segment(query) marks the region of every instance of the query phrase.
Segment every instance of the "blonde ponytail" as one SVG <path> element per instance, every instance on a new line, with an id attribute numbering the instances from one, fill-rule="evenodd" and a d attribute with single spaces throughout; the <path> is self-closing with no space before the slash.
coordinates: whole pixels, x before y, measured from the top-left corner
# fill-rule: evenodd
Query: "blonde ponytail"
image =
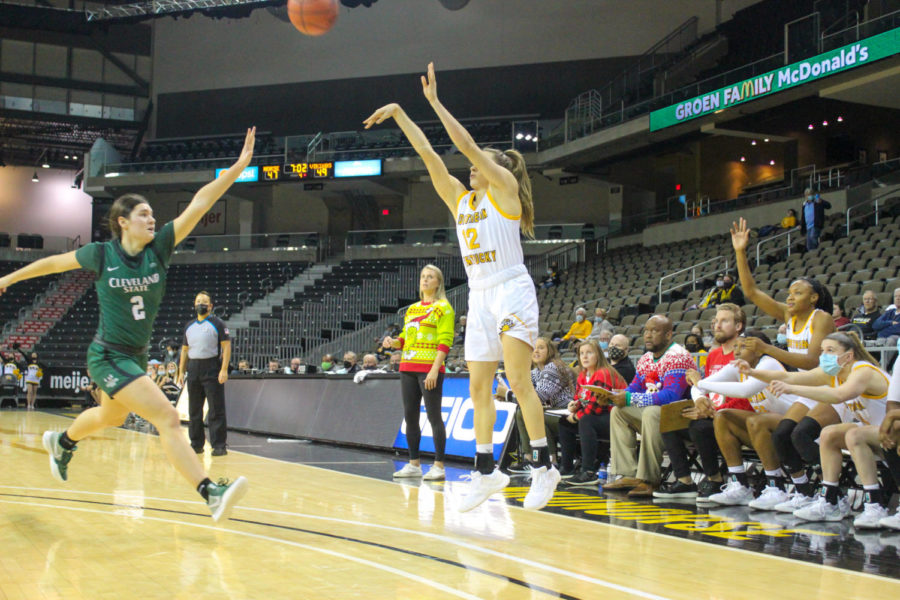
<path id="1" fill-rule="evenodd" d="M 852 350 L 854 355 L 855 360 L 859 360 L 866 361 L 876 366 L 880 367 L 879 361 L 870 353 L 865 349 L 863 343 L 855 332 L 851 331 L 845 332 L 835 332 L 826 336 L 825 339 L 833 340 L 843 347 L 845 351 Z"/>
<path id="2" fill-rule="evenodd" d="M 488 147 L 487 151 L 493 154 L 497 163 L 512 172 L 518 183 L 518 194 L 521 208 L 520 229 L 527 238 L 534 239 L 534 211 L 531 182 L 524 157 L 518 151 L 510 149 L 502 152 Z"/>

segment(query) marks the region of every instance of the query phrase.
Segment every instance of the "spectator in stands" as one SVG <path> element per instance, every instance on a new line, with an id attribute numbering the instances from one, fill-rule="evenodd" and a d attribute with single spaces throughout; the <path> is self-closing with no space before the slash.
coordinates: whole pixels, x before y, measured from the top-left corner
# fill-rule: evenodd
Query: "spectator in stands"
<path id="1" fill-rule="evenodd" d="M 779 226 L 771 225 L 767 225 L 760 228 L 759 233 L 759 237 L 764 237 L 778 232 L 779 230 L 784 231 L 797 226 L 797 214 L 795 209 L 788 209 L 786 216 L 781 219 Z"/>
<path id="2" fill-rule="evenodd" d="M 164 368 L 161 362 L 155 359 L 151 359 L 147 364 L 147 375 L 158 385 L 161 378 L 165 373 Z"/>
<path id="3" fill-rule="evenodd" d="M 858 326 L 863 333 L 864 339 L 869 340 L 875 339 L 877 335 L 874 329 L 873 325 L 881 315 L 881 310 L 877 302 L 877 295 L 871 290 L 867 290 L 863 295 L 863 304 L 851 315 L 851 323 Z"/>
<path id="4" fill-rule="evenodd" d="M 893 291 L 893 304 L 886 307 L 883 313 L 872 325 L 873 330 L 877 333 L 877 339 L 880 344 L 885 345 L 895 345 L 900 337 L 900 309 L 900 286 Z"/>
<path id="5" fill-rule="evenodd" d="M 535 348 L 532 354 L 533 366 L 531 374 L 533 384 L 542 404 L 545 409 L 557 409 L 566 408 L 573 397 L 575 390 L 575 376 L 561 360 L 555 344 L 547 338 L 539 337 L 535 343 Z M 522 473 L 528 472 L 530 465 L 527 459 L 532 453 L 530 438 L 525 425 L 521 409 L 517 408 L 515 416 L 519 441 L 519 447 L 526 461 L 510 464 L 508 471 Z M 557 453 L 556 442 L 559 435 L 559 417 L 555 415 L 545 414 L 544 419 L 550 457 L 555 457 Z M 499 376 L 495 395 L 504 401 L 516 402 L 515 396 Z"/>
<path id="6" fill-rule="evenodd" d="M 297 357 L 291 358 L 289 366 L 286 366 L 284 369 L 285 374 L 291 374 L 296 375 L 300 374 L 300 368 L 303 364 L 302 358 Z"/>
<path id="7" fill-rule="evenodd" d="M 695 307 L 701 309 L 711 308 L 723 303 L 731 303 L 739 305 L 743 305 L 745 301 L 744 295 L 740 287 L 736 285 L 733 276 L 728 273 L 723 273 L 716 279 L 715 286 L 708 291 L 700 303 Z M 711 345 L 707 342 L 707 346 Z"/>
<path id="8" fill-rule="evenodd" d="M 592 320 L 592 329 L 595 334 L 600 332 L 602 330 L 607 330 L 614 333 L 614 327 L 611 322 L 606 319 L 607 315 L 607 310 L 599 306 L 595 308 L 594 316 Z"/>
<path id="9" fill-rule="evenodd" d="M 553 262 L 547 269 L 546 273 L 540 284 L 540 288 L 545 289 L 560 285 L 560 281 L 558 263 Z"/>
<path id="10" fill-rule="evenodd" d="M 375 355 L 379 358 L 388 358 L 392 350 L 389 344 L 385 345 L 385 340 L 389 340 L 400 334 L 400 325 L 397 323 L 391 323 L 388 327 L 376 341 Z"/>
<path id="11" fill-rule="evenodd" d="M 282 372 L 282 369 L 280 363 L 277 359 L 270 359 L 268 362 L 268 368 L 266 374 L 278 374 Z"/>
<path id="12" fill-rule="evenodd" d="M 594 328 L 591 335 L 587 339 L 595 341 L 606 356 L 608 354 L 609 343 L 613 335 L 613 329 L 602 329 Z"/>
<path id="13" fill-rule="evenodd" d="M 684 346 L 686 350 L 695 356 L 695 360 L 701 373 L 706 373 L 706 362 L 708 353 L 702 342 L 701 337 L 696 334 L 692 333 L 686 336 Z"/>
<path id="14" fill-rule="evenodd" d="M 647 351 L 638 362 L 636 377 L 623 392 L 594 393 L 601 402 L 604 398 L 616 407 L 612 409 L 610 424 L 612 458 L 611 465 L 620 479 L 603 487 L 607 491 L 628 490 L 631 497 L 649 497 L 660 482 L 663 446 L 659 428 L 660 406 L 688 397 L 690 392 L 686 377 L 687 370 L 697 368 L 693 357 L 681 345 L 672 342 L 673 328 L 671 320 L 664 315 L 655 315 L 648 320 L 644 327 L 643 337 Z M 636 430 L 642 435 L 637 464 L 635 462 Z"/>
<path id="15" fill-rule="evenodd" d="M 321 371 L 323 373 L 330 374 L 334 374 L 337 370 L 334 357 L 332 354 L 323 354 L 320 365 Z"/>
<path id="16" fill-rule="evenodd" d="M 787 328 L 786 324 L 782 323 L 779 327 L 777 331 L 775 347 L 783 350 L 787 350 L 787 336 L 786 334 Z"/>
<path id="17" fill-rule="evenodd" d="M 250 364 L 247 359 L 240 359 L 238 363 L 238 368 L 231 373 L 234 374 L 247 374 L 251 373 L 252 369 Z"/>
<path id="18" fill-rule="evenodd" d="M 589 486 L 597 484 L 596 463 L 601 462 L 608 462 L 609 457 L 607 453 L 600 454 L 600 443 L 610 439 L 610 418 L 611 406 L 605 398 L 599 399 L 584 386 L 599 386 L 612 392 L 623 389 L 627 386 L 627 382 L 607 362 L 601 349 L 594 340 L 586 340 L 579 345 L 578 351 L 581 370 L 578 375 L 574 399 L 568 403 L 569 415 L 557 418 L 560 442 L 562 448 L 561 473 L 572 475 L 567 484 L 574 486 Z M 581 470 L 577 473 L 573 473 L 576 436 L 580 437 L 582 457 Z"/>
<path id="19" fill-rule="evenodd" d="M 161 376 L 158 378 L 157 384 L 160 388 L 171 380 L 177 383 L 178 365 L 175 361 L 171 361 L 166 364 Z"/>
<path id="20" fill-rule="evenodd" d="M 351 351 L 346 351 L 343 357 L 342 367 L 337 370 L 335 374 L 354 374 L 360 370 L 360 366 L 358 363 L 358 358 L 356 353 Z"/>
<path id="21" fill-rule="evenodd" d="M 631 382 L 634 378 L 636 373 L 635 366 L 628 356 L 629 346 L 629 340 L 625 335 L 617 334 L 610 339 L 608 354 L 610 366 L 616 369 L 626 382 Z"/>
<path id="22" fill-rule="evenodd" d="M 592 322 L 586 319 L 586 310 L 582 307 L 578 307 L 575 312 L 575 320 L 566 334 L 562 337 L 562 341 L 559 344 L 559 349 L 564 350 L 568 348 L 570 344 L 577 341 L 581 341 L 585 339 L 591 334 L 592 328 Z"/>
<path id="23" fill-rule="evenodd" d="M 365 354 L 363 358 L 362 366 L 362 370 L 373 371 L 378 369 L 378 363 L 375 354 Z"/>
<path id="24" fill-rule="evenodd" d="M 719 469 L 719 452 L 715 439 L 713 421 L 716 411 L 725 408 L 753 409 L 748 401 L 716 393 L 702 393 L 692 389 L 693 407 L 684 410 L 682 414 L 691 420 L 687 428 L 662 434 L 663 441 L 673 466 L 676 478 L 674 482 L 664 484 L 654 493 L 654 497 L 665 498 L 694 497 L 698 496 L 698 487 L 693 482 L 690 475 L 690 465 L 685 444 L 687 440 L 693 441 L 699 450 L 702 468 L 708 480 L 702 494 L 705 499 L 721 487 L 722 479 Z M 712 323 L 715 339 L 718 344 L 708 355 L 706 363 L 706 378 L 711 377 L 735 360 L 735 346 L 746 325 L 746 316 L 739 306 L 727 302 L 718 306 Z M 698 370 L 687 370 L 686 379 L 692 386 L 696 386 L 702 378 Z M 712 486 L 713 482 L 720 484 Z"/>
<path id="25" fill-rule="evenodd" d="M 166 343 L 166 349 L 163 358 L 163 362 L 167 364 L 172 361 L 178 363 L 179 359 L 180 351 L 180 347 L 176 340 L 170 338 Z"/>
<path id="26" fill-rule="evenodd" d="M 466 332 L 466 327 L 467 317 L 463 315 L 459 317 L 458 324 L 455 335 L 454 340 L 454 345 L 460 345 L 464 346 L 465 342 Z"/>
<path id="27" fill-rule="evenodd" d="M 388 372 L 399 372 L 401 361 L 402 354 L 400 350 L 391 352 L 388 368 Z"/>
<path id="28" fill-rule="evenodd" d="M 825 219 L 825 210 L 831 208 L 830 203 L 822 199 L 818 193 L 814 194 L 810 188 L 804 189 L 804 200 L 801 212 L 801 231 L 805 233 L 807 237 L 807 250 L 812 250 L 817 248 L 819 243 L 819 238 L 824 227 Z"/>
<path id="29" fill-rule="evenodd" d="M 851 322 L 849 318 L 845 316 L 844 309 L 844 300 L 842 299 L 834 302 L 834 307 L 832 312 L 835 328 L 838 329 Z"/>
<path id="30" fill-rule="evenodd" d="M 711 348 L 715 344 L 715 339 L 712 333 L 704 330 L 703 326 L 699 323 L 696 323 L 691 329 L 690 333 L 696 335 L 700 338 L 701 346 L 702 347 L 707 350 Z"/>

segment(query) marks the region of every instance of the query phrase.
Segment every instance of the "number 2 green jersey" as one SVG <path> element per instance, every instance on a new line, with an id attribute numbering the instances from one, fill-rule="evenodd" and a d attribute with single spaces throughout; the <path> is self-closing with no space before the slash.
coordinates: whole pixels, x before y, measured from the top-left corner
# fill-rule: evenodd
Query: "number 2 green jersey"
<path id="1" fill-rule="evenodd" d="M 151 338 L 153 324 L 165 291 L 166 273 L 174 247 L 174 224 L 170 222 L 157 231 L 152 242 L 148 244 L 135 256 L 128 255 L 117 238 L 107 242 L 87 244 L 76 251 L 76 259 L 84 269 L 94 272 L 97 276 L 95 283 L 100 309 L 100 316 L 97 337 L 104 342 L 137 348 L 147 346 Z"/>

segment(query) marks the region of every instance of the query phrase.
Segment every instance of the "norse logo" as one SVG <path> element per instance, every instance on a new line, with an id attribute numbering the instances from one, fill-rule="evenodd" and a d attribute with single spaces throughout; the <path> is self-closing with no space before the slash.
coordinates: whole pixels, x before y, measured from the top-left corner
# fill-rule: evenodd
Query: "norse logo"
<path id="1" fill-rule="evenodd" d="M 119 380 L 116 376 L 112 374 L 109 374 L 105 377 L 104 382 L 107 387 L 114 387 L 117 383 Z"/>
<path id="2" fill-rule="evenodd" d="M 508 331 L 512 329 L 516 326 L 516 322 L 514 319 L 507 317 L 501 321 L 499 327 L 499 331 L 501 334 Z"/>

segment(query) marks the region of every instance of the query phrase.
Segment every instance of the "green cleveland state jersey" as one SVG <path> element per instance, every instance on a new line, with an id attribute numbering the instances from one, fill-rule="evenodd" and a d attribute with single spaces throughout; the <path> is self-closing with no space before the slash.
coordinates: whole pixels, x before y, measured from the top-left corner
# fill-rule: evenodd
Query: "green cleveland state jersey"
<path id="1" fill-rule="evenodd" d="M 150 342 L 154 320 L 165 292 L 166 272 L 174 247 L 174 224 L 169 222 L 156 232 L 154 239 L 135 256 L 127 255 L 118 239 L 107 242 L 87 244 L 76 251 L 76 259 L 84 269 L 94 272 L 98 276 L 95 283 L 100 311 L 98 337 L 105 342 L 134 347 L 147 346 Z"/>

